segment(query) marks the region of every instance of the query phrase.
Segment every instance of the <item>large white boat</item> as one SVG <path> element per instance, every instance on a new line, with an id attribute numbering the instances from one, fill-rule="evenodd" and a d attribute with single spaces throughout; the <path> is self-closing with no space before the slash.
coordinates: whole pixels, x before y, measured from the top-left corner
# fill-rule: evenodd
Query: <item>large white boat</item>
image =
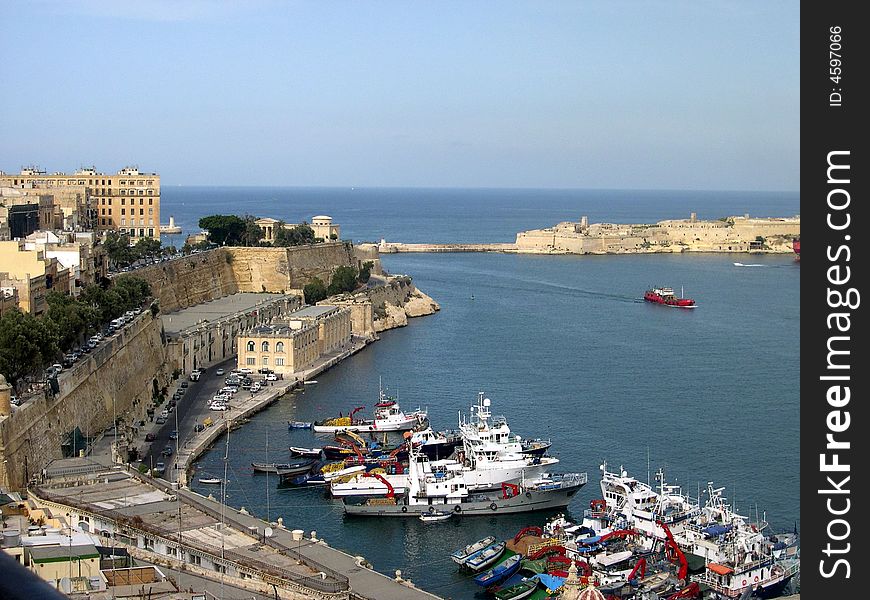
<path id="1" fill-rule="evenodd" d="M 504 417 L 492 417 L 490 407 L 492 402 L 480 391 L 476 405 L 471 407 L 468 421 L 460 414 L 459 427 L 462 438 L 462 449 L 457 452 L 457 459 L 463 466 L 466 483 L 472 490 L 488 490 L 497 489 L 505 482 L 515 482 L 540 478 L 551 470 L 560 461 L 553 457 L 524 454 L 520 438 L 512 433 Z"/>
<path id="2" fill-rule="evenodd" d="M 454 460 L 432 461 L 412 447 L 409 452 L 408 490 L 401 495 L 389 491 L 386 497 L 347 497 L 343 499 L 345 512 L 349 515 L 384 516 L 412 516 L 428 513 L 451 511 L 462 515 L 488 515 L 525 512 L 537 510 L 565 507 L 576 493 L 587 481 L 586 474 L 566 474 L 520 484 L 502 483 L 499 492 L 479 493 L 470 493 L 465 478 L 466 469 Z"/>
<path id="3" fill-rule="evenodd" d="M 427 418 L 427 412 L 419 409 L 409 413 L 404 413 L 399 407 L 395 399 L 387 397 L 382 387 L 379 391 L 379 399 L 375 406 L 374 418 L 366 420 L 355 419 L 355 414 L 366 407 L 357 407 L 347 416 L 341 416 L 314 423 L 313 428 L 314 433 L 335 433 L 343 431 L 366 432 L 383 432 L 411 430 L 423 424 Z"/>
<path id="4" fill-rule="evenodd" d="M 340 480 L 333 480 L 330 484 L 330 492 L 333 497 L 360 496 L 385 496 L 390 493 L 399 494 L 404 494 L 408 486 L 408 474 L 377 474 L 370 472 L 363 472 L 355 475 L 347 481 Z"/>

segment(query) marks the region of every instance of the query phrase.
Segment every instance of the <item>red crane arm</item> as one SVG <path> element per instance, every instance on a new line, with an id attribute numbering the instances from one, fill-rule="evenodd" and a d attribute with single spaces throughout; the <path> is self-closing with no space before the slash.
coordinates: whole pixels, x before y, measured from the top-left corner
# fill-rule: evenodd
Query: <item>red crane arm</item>
<path id="1" fill-rule="evenodd" d="M 688 564 L 684 554 L 676 542 L 668 526 L 664 523 L 656 520 L 656 524 L 662 527 L 667 537 L 665 546 L 666 554 L 671 562 L 679 562 L 680 565 L 678 573 L 678 578 L 685 581 L 688 571 Z"/>
<path id="2" fill-rule="evenodd" d="M 394 498 L 395 494 L 395 490 L 388 480 L 378 473 L 367 472 L 362 475 L 365 477 L 371 477 L 375 478 L 379 480 L 385 484 L 387 488 L 387 498 Z"/>
<path id="3" fill-rule="evenodd" d="M 641 557 L 638 561 L 633 569 L 628 576 L 626 580 L 630 581 L 635 578 L 638 572 L 640 572 L 639 578 L 642 579 L 645 577 L 647 563 L 645 558 Z"/>

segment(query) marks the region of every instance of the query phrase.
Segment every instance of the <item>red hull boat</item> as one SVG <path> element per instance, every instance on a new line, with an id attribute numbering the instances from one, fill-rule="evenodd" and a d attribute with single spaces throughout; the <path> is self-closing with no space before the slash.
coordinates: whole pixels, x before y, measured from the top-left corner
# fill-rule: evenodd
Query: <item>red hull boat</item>
<path id="1" fill-rule="evenodd" d="M 664 287 L 659 288 L 652 288 L 646 291 L 643 299 L 648 302 L 679 308 L 695 308 L 696 304 L 694 300 L 689 298 L 676 297 L 672 288 Z"/>
<path id="2" fill-rule="evenodd" d="M 796 255 L 797 260 L 800 260 L 800 240 L 799 238 L 795 238 L 794 240 L 793 238 L 793 249 Z"/>

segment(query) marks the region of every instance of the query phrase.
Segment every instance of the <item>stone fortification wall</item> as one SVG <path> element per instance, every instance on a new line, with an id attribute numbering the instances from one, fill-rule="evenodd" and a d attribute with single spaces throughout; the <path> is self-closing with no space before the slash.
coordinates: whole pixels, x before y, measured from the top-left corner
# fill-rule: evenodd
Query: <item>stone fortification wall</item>
<path id="1" fill-rule="evenodd" d="M 148 281 L 163 313 L 172 312 L 204 302 L 239 292 L 288 292 L 302 289 L 315 275 L 328 284 L 335 266 L 358 264 L 351 243 L 330 242 L 316 245 L 284 248 L 236 247 L 220 248 L 138 269 L 133 274 Z"/>
<path id="2" fill-rule="evenodd" d="M 0 421 L 0 455 L 7 461 L 0 461 L 0 481 L 7 481 L 12 488 L 22 488 L 29 478 L 39 473 L 51 460 L 62 457 L 61 447 L 67 435 L 77 426 L 86 435 L 92 436 L 112 425 L 114 415 L 120 417 L 119 435 L 123 434 L 125 427 L 143 418 L 152 393 L 152 382 L 156 377 L 159 387 L 168 386 L 171 374 L 166 373 L 160 321 L 146 311 L 116 335 L 102 343 L 95 351 L 79 361 L 74 368 L 61 374 L 58 381 L 61 392 L 54 396 L 29 401 L 11 416 Z"/>
<path id="3" fill-rule="evenodd" d="M 232 265 L 225 248 L 220 248 L 138 269 L 133 274 L 146 280 L 150 284 L 153 295 L 157 301 L 162 312 L 172 312 L 210 300 L 232 294 L 240 291 Z"/>
<path id="4" fill-rule="evenodd" d="M 227 253 L 238 291 L 261 292 L 289 292 L 293 290 L 300 290 L 316 276 L 328 284 L 331 279 L 332 271 L 338 266 L 356 266 L 357 262 L 352 244 L 343 242 L 328 242 L 317 245 L 281 248 L 239 247 L 219 249 Z"/>

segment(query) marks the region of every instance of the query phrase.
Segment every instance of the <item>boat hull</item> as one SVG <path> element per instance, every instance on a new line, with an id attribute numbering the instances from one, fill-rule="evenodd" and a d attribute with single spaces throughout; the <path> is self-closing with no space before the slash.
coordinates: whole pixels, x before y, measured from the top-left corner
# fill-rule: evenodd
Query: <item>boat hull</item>
<path id="1" fill-rule="evenodd" d="M 579 485 L 556 490 L 543 491 L 531 490 L 508 499 L 504 499 L 495 494 L 489 496 L 481 495 L 459 501 L 455 498 L 446 503 L 443 498 L 433 499 L 433 503 L 413 503 L 406 497 L 398 498 L 395 504 L 377 502 L 369 503 L 369 498 L 358 498 L 350 497 L 344 499 L 345 514 L 356 516 L 366 516 L 417 517 L 422 514 L 439 510 L 444 512 L 449 511 L 466 516 L 492 516 L 562 508 L 566 507 L 583 484 Z"/>
<path id="2" fill-rule="evenodd" d="M 312 428 L 315 433 L 337 433 L 347 431 L 370 433 L 401 431 L 411 430 L 419 424 L 419 420 L 416 418 L 406 421 L 390 423 L 379 425 L 372 422 L 366 422 L 348 425 L 338 426 L 320 425 L 314 424 Z"/>

